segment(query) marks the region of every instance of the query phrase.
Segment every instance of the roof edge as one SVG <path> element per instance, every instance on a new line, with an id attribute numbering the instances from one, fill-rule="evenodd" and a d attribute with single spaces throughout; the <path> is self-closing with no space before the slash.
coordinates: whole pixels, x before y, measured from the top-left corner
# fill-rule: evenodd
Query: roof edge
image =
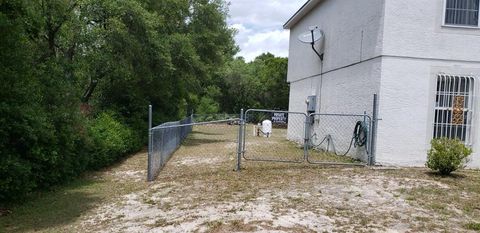
<path id="1" fill-rule="evenodd" d="M 284 29 L 289 29 L 295 25 L 299 21 L 316 6 L 323 0 L 309 0 L 289 19 L 283 26 Z"/>

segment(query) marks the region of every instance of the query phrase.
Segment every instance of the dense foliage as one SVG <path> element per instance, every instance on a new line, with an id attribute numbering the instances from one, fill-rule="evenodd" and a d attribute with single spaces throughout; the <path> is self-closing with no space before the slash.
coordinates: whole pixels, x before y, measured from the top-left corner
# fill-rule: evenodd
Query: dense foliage
<path id="1" fill-rule="evenodd" d="M 268 53 L 259 56 L 252 62 L 247 63 L 241 58 L 237 58 L 226 66 L 221 84 L 218 85 L 224 90 L 221 94 L 219 101 L 221 109 L 231 113 L 235 113 L 239 112 L 241 108 L 258 108 L 284 110 L 288 109 L 289 87 L 286 81 L 287 73 L 288 59 L 276 57 Z"/>
<path id="2" fill-rule="evenodd" d="M 66 181 L 89 169 L 94 169 L 111 164 L 124 155 L 140 149 L 146 142 L 147 104 L 154 105 L 154 123 L 181 118 L 191 111 L 198 113 L 236 112 L 242 107 L 254 107 L 287 108 L 288 87 L 285 82 L 286 72 L 286 59 L 265 54 L 248 64 L 242 58 L 233 59 L 238 50 L 233 40 L 234 30 L 227 26 L 228 5 L 221 0 L 4 0 L 0 4 L 0 73 L 1 80 L 0 95 L 0 201 L 4 201 L 21 198 L 33 190 L 44 188 Z"/>
<path id="3" fill-rule="evenodd" d="M 463 142 L 457 139 L 440 138 L 438 139 L 433 139 L 431 142 L 431 149 L 429 150 L 426 165 L 429 168 L 438 172 L 443 175 L 448 175 L 452 172 L 464 167 L 472 151 L 471 149 L 465 146 Z"/>

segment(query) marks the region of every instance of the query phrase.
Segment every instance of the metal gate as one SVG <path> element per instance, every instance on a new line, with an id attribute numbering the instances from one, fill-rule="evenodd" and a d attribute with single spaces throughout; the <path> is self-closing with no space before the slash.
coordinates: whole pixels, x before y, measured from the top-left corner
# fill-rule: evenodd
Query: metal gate
<path id="1" fill-rule="evenodd" d="M 308 115 L 304 113 L 261 109 L 249 109 L 244 113 L 242 108 L 240 116 L 240 121 L 237 160 L 237 170 L 240 170 L 242 158 L 247 161 L 253 161 L 299 163 L 306 162 L 312 164 L 358 166 L 375 165 L 375 145 L 377 124 L 378 98 L 375 93 L 373 100 L 373 116 L 369 116 L 366 112 L 362 114 L 335 114 L 313 113 Z"/>
<path id="2" fill-rule="evenodd" d="M 245 160 L 266 161 L 302 163 L 305 159 L 305 126 L 307 115 L 303 113 L 280 111 L 270 110 L 250 109 L 245 112 L 243 120 L 242 141 L 242 155 Z M 263 127 L 266 121 L 271 122 L 271 129 L 267 130 Z"/>
<path id="3" fill-rule="evenodd" d="M 307 163 L 316 164 L 352 165 L 364 166 L 370 163 L 372 156 L 370 148 L 371 136 L 371 130 L 372 122 L 371 117 L 365 114 L 360 115 L 350 114 L 310 114 L 307 125 L 308 144 L 305 146 L 308 148 L 306 156 Z"/>
<path id="4" fill-rule="evenodd" d="M 375 161 L 374 150 L 374 145 L 376 125 L 376 98 L 374 104 L 374 118 L 366 114 L 323 114 L 313 113 L 309 115 L 304 113 L 261 109 L 249 109 L 244 114 L 242 109 L 240 122 L 237 161 L 237 170 L 240 170 L 242 158 L 247 161 L 279 162 L 298 163 L 306 162 L 312 164 L 361 166 L 374 165 Z"/>
<path id="5" fill-rule="evenodd" d="M 377 100 L 375 95 L 374 100 L 373 116 L 371 117 L 367 114 L 325 114 L 313 113 L 308 115 L 304 113 L 261 109 L 250 109 L 244 112 L 242 108 L 239 119 L 232 115 L 198 116 L 193 115 L 177 122 L 170 122 L 152 128 L 151 116 L 152 112 L 150 105 L 149 123 L 148 181 L 153 181 L 174 152 L 176 152 L 183 144 L 182 151 L 197 158 L 206 158 L 218 155 L 218 148 L 228 148 L 227 154 L 235 155 L 235 149 L 237 155 L 236 170 L 240 172 L 242 159 L 249 161 L 280 162 L 289 163 L 308 163 L 312 164 L 362 166 L 375 164 L 375 140 L 377 116 Z"/>

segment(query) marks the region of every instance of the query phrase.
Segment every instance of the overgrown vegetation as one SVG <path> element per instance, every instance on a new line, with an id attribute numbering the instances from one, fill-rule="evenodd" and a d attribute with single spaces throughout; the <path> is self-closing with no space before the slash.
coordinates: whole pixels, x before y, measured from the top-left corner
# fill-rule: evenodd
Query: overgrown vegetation
<path id="1" fill-rule="evenodd" d="M 431 148 L 428 153 L 426 165 L 429 168 L 438 172 L 443 175 L 448 175 L 454 171 L 464 167 L 469 157 L 472 152 L 472 150 L 464 145 L 464 143 L 457 139 L 440 138 L 431 140 Z"/>
<path id="2" fill-rule="evenodd" d="M 140 149 L 146 140 L 146 106 L 151 103 L 154 107 L 154 123 L 181 118 L 192 110 L 197 113 L 238 112 L 241 107 L 247 108 L 261 105 L 267 108 L 286 108 L 289 87 L 285 84 L 286 60 L 266 53 L 249 64 L 240 58 L 233 59 L 238 50 L 233 40 L 234 30 L 227 26 L 228 5 L 222 0 L 167 0 L 163 1 L 145 0 L 38 0 L 34 1 L 18 0 L 5 0 L 0 3 L 0 78 L 0 203 L 21 199 L 34 190 L 47 188 L 72 179 L 85 170 L 94 169 L 113 163 L 126 154 Z"/>
<path id="3" fill-rule="evenodd" d="M 123 155 L 133 152 L 133 148 L 139 148 L 142 144 L 138 137 L 134 137 L 132 130 L 119 122 L 109 113 L 102 113 L 97 116 L 97 118 L 92 120 L 88 127 L 88 131 L 91 141 L 89 148 L 92 148 L 91 154 L 94 159 L 88 167 L 99 168 L 108 165 L 117 160 Z"/>

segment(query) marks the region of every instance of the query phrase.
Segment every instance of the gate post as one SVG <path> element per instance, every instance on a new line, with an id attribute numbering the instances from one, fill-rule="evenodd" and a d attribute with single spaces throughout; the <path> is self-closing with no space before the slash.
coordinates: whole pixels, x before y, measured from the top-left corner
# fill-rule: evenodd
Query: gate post
<path id="1" fill-rule="evenodd" d="M 304 133 L 304 161 L 308 161 L 308 152 L 310 145 L 310 126 L 311 118 L 315 117 L 312 115 L 307 115 L 305 116 Z"/>
<path id="2" fill-rule="evenodd" d="M 149 181 L 153 180 L 153 176 L 151 167 L 152 163 L 152 152 L 153 148 L 152 141 L 152 105 L 149 105 L 148 120 L 148 154 L 147 175 L 147 180 Z"/>
<path id="3" fill-rule="evenodd" d="M 371 155 L 369 160 L 368 163 L 369 166 L 374 166 L 376 162 L 376 137 L 377 133 L 378 113 L 378 95 L 374 93 L 373 101 L 373 105 L 372 122 L 370 150 Z"/>
<path id="4" fill-rule="evenodd" d="M 236 171 L 239 172 L 240 172 L 241 168 L 241 162 L 243 142 L 243 137 L 244 119 L 244 109 L 241 109 L 240 116 L 239 124 L 238 137 L 237 154 L 237 158 Z"/>

